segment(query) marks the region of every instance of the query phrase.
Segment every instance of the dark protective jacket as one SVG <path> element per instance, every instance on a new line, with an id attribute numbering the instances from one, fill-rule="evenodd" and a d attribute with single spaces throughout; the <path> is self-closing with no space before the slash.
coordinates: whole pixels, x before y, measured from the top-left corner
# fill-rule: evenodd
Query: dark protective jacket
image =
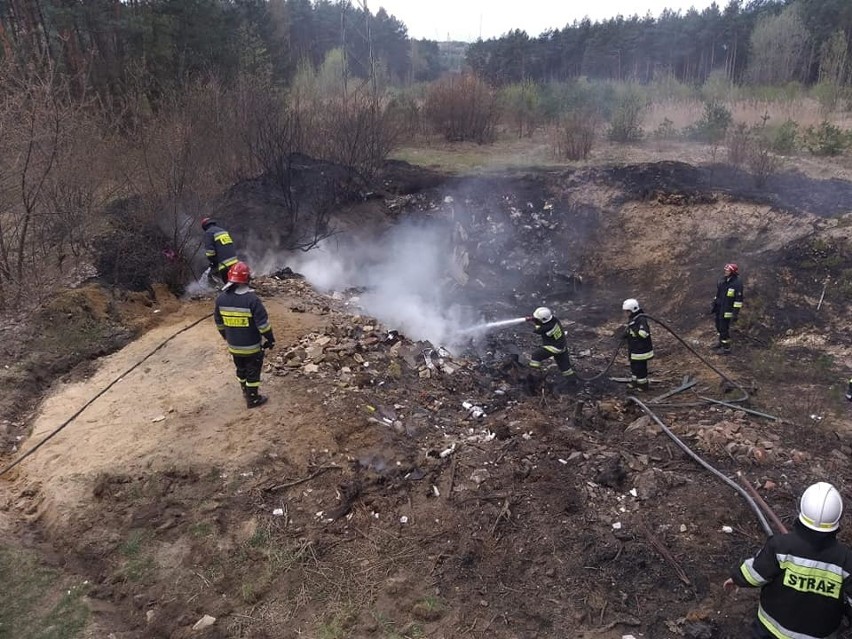
<path id="1" fill-rule="evenodd" d="M 629 355 L 631 360 L 649 360 L 653 358 L 654 354 L 649 325 L 646 317 L 639 317 L 643 312 L 641 309 L 635 313 L 632 313 L 628 323 L 626 332 L 628 349 Z"/>
<path id="2" fill-rule="evenodd" d="M 245 356 L 261 352 L 261 337 L 274 342 L 274 337 L 268 319 L 267 311 L 259 298 L 248 286 L 243 285 L 237 287 L 231 286 L 221 293 L 216 300 L 214 311 L 214 318 L 217 328 L 226 340 L 231 354 Z"/>
<path id="3" fill-rule="evenodd" d="M 731 577 L 738 586 L 761 587 L 758 620 L 775 637 L 782 639 L 805 639 L 834 637 L 841 624 L 845 608 L 852 603 L 852 551 L 837 541 L 835 533 L 821 533 L 812 531 L 797 521 L 791 533 L 771 537 L 754 558 L 745 560 Z"/>
<path id="4" fill-rule="evenodd" d="M 205 254 L 212 267 L 218 270 L 229 268 L 238 261 L 235 245 L 229 233 L 217 225 L 211 224 L 205 230 Z"/>
<path id="5" fill-rule="evenodd" d="M 742 281 L 737 273 L 727 277 L 723 277 L 718 281 L 716 296 L 713 303 L 713 311 L 720 319 L 736 320 L 743 305 L 743 290 Z"/>
<path id="6" fill-rule="evenodd" d="M 535 321 L 534 332 L 541 335 L 543 348 L 549 352 L 554 354 L 558 354 L 566 351 L 567 347 L 567 342 L 563 327 L 557 318 L 554 315 L 549 322 L 543 323 Z"/>

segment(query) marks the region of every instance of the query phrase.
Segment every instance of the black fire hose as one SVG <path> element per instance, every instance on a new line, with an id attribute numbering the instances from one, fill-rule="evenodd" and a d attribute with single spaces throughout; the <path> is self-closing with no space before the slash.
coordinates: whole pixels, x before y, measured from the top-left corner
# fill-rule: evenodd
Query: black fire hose
<path id="1" fill-rule="evenodd" d="M 208 313 L 179 330 L 163 341 L 160 344 L 95 395 L 65 421 L 34 446 L 8 466 L 0 470 L 0 477 L 11 470 L 35 452 L 70 424 L 86 410 L 93 403 L 111 389 L 115 385 L 178 336 L 211 317 L 214 313 Z"/>
<path id="2" fill-rule="evenodd" d="M 737 389 L 742 393 L 742 397 L 734 399 L 726 400 L 729 403 L 741 403 L 749 400 L 749 395 L 743 386 L 730 377 L 715 366 L 699 353 L 674 331 L 668 324 L 663 321 L 643 313 L 639 316 L 649 319 L 662 327 L 668 332 L 689 351 L 694 355 L 705 365 L 716 373 L 720 377 Z M 661 406 L 694 407 L 705 405 L 706 401 L 699 403 L 687 403 L 657 404 Z"/>
<path id="3" fill-rule="evenodd" d="M 749 394 L 740 384 L 716 367 L 679 336 L 668 324 L 663 321 L 643 313 L 638 316 L 647 318 L 659 325 L 672 335 L 675 339 L 722 379 L 727 382 L 742 393 L 742 397 L 726 400 L 729 403 L 741 403 L 749 400 Z M 575 373 L 578 380 L 585 382 L 596 380 L 606 374 L 613 365 L 624 343 L 622 339 L 614 352 L 607 365 L 602 371 L 591 377 L 587 378 Z M 698 407 L 703 406 L 707 403 L 717 401 L 702 397 L 703 402 L 693 403 L 659 403 L 654 406 L 667 407 Z"/>
<path id="4" fill-rule="evenodd" d="M 624 342 L 622 340 L 615 350 L 608 363 L 604 369 L 591 377 L 586 378 L 575 372 L 576 378 L 584 382 L 588 382 L 596 380 L 603 376 L 608 372 L 615 362 L 616 358 L 621 350 Z"/>
<path id="5" fill-rule="evenodd" d="M 627 399 L 638 405 L 648 416 L 652 418 L 663 431 L 668 436 L 673 440 L 678 447 L 700 465 L 732 488 L 744 498 L 748 504 L 756 514 L 762 528 L 770 538 L 774 533 L 767 520 L 763 512 L 753 498 L 737 483 L 730 479 L 694 452 L 667 427 L 648 406 L 634 396 L 628 396 Z"/>

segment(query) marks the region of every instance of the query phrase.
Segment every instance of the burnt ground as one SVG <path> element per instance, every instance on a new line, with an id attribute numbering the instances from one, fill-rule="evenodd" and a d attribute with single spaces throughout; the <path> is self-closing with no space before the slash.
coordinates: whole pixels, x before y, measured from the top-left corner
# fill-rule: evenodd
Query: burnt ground
<path id="1" fill-rule="evenodd" d="M 68 439 L 44 448 L 10 480 L 4 509 L 34 546 L 89 583 L 87 597 L 96 628 L 119 637 L 622 637 L 740 637 L 757 604 L 752 593 L 725 598 L 720 587 L 729 569 L 763 542 L 754 517 L 736 496 L 686 458 L 627 401 L 620 385 L 607 379 L 562 390 L 552 376 L 532 382 L 511 356 L 527 354 L 535 342 L 524 327 L 496 334 L 467 353 L 426 361 L 422 345 L 394 335 L 372 318 L 353 316 L 346 292 L 335 299 L 317 294 L 299 279 L 270 280 L 261 285 L 281 334 L 267 371 L 271 405 L 245 418 L 226 387 L 215 404 L 209 401 L 209 379 L 231 373 L 214 335 L 195 335 L 195 344 L 175 345 L 140 377 L 126 379 L 123 393 L 104 397 Z M 427 218 L 446 226 L 448 241 L 468 258 L 464 276 L 444 281 L 492 319 L 514 316 L 546 302 L 567 320 L 577 367 L 585 375 L 602 369 L 614 347 L 621 299 L 631 294 L 751 390 L 750 406 L 785 418 L 781 424 L 725 408 L 660 409 L 664 419 L 683 439 L 729 476 L 743 471 L 789 525 L 799 491 L 816 479 L 829 479 L 850 497 L 848 410 L 838 395 L 851 349 L 844 325 L 849 303 L 842 292 L 849 238 L 842 212 L 792 210 L 699 181 L 690 189 L 691 166 L 667 164 L 426 180 L 426 190 L 411 189 L 411 168 L 402 166 L 409 184 L 353 207 L 348 215 Z M 705 315 L 721 263 L 739 260 L 746 278 L 746 308 L 730 358 L 708 355 L 712 333 Z M 659 392 L 676 387 L 686 373 L 700 378 L 695 392 L 725 398 L 717 377 L 656 326 L 652 377 Z M 37 437 L 69 405 L 103 386 L 98 376 L 54 396 L 35 425 Z M 105 379 L 136 356 L 120 352 L 104 366 Z M 623 184 L 648 179 L 657 195 L 639 197 Z M 477 420 L 461 405 L 468 399 L 487 413 Z M 204 631 L 190 630 L 204 614 L 217 619 Z M 162 337 L 151 333 L 135 346 L 146 349 Z M 625 374 L 621 357 L 612 374 Z"/>

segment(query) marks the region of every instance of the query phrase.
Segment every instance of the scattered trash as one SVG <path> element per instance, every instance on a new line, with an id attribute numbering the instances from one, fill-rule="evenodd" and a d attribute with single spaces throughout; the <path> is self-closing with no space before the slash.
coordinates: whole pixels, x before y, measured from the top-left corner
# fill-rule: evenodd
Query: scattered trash
<path id="1" fill-rule="evenodd" d="M 456 446 L 454 442 L 449 448 L 443 450 L 439 453 L 439 457 L 443 459 L 443 458 L 447 458 L 449 456 L 454 452 L 455 452 Z"/>
<path id="2" fill-rule="evenodd" d="M 558 462 L 564 465 L 567 465 L 568 463 L 568 461 L 564 459 L 560 458 L 559 457 Z"/>
<path id="3" fill-rule="evenodd" d="M 685 524 L 681 524 L 679 528 L 680 532 L 682 533 L 686 533 L 687 531 L 687 527 Z"/>
<path id="4" fill-rule="evenodd" d="M 615 530 L 620 530 L 622 527 L 622 523 L 620 522 L 616 522 L 612 524 L 612 528 Z"/>
<path id="5" fill-rule="evenodd" d="M 206 614 L 194 624 L 192 628 L 194 630 L 201 630 L 211 626 L 215 624 L 216 618 Z"/>
<path id="6" fill-rule="evenodd" d="M 470 400 L 462 402 L 462 407 L 469 412 L 470 416 L 474 419 L 478 419 L 486 415 L 482 407 L 473 404 Z"/>
<path id="7" fill-rule="evenodd" d="M 163 415 L 158 415 L 151 420 L 153 424 L 154 423 L 160 422 L 165 420 L 167 416 Z"/>
<path id="8" fill-rule="evenodd" d="M 406 516 L 401 516 L 399 520 L 401 524 L 406 524 L 409 522 L 409 518 Z"/>
<path id="9" fill-rule="evenodd" d="M 629 493 L 633 498 L 638 497 L 638 492 L 636 488 L 632 488 L 633 489 L 630 489 Z"/>
<path id="10" fill-rule="evenodd" d="M 734 529 L 730 526 L 725 525 L 721 527 L 721 531 L 726 534 L 732 534 Z"/>
<path id="11" fill-rule="evenodd" d="M 275 516 L 283 516 L 284 512 L 283 508 L 275 508 L 272 513 Z"/>

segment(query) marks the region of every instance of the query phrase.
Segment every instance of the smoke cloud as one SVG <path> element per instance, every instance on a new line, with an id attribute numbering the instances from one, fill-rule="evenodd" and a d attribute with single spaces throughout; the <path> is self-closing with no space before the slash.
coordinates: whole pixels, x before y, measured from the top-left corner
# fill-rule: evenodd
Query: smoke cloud
<path id="1" fill-rule="evenodd" d="M 397 330 L 412 339 L 429 341 L 434 345 L 457 351 L 463 347 L 466 340 L 462 333 L 483 320 L 479 314 L 466 303 L 457 281 L 460 271 L 458 252 L 454 250 L 451 225 L 437 221 L 415 222 L 409 220 L 391 228 L 379 236 L 368 239 L 345 238 L 341 241 L 329 240 L 313 251 L 289 256 L 289 263 L 293 269 L 301 273 L 317 288 L 326 292 L 357 288 L 365 289 L 357 303 L 364 312 L 378 319 L 389 328 Z"/>

